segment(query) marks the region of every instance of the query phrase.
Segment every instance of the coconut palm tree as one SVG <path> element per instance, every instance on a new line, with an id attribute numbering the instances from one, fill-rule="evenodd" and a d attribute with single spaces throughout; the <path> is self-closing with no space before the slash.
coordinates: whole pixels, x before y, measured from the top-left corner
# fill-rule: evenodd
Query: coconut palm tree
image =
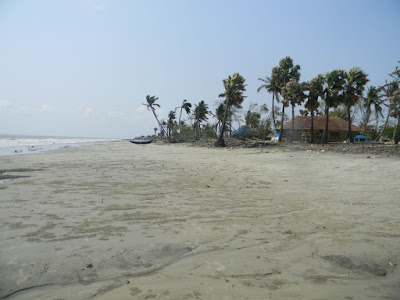
<path id="1" fill-rule="evenodd" d="M 259 78 L 257 79 L 263 82 L 259 88 L 258 87 L 257 92 L 259 92 L 263 89 L 267 90 L 268 93 L 272 93 L 272 117 L 274 128 L 276 127 L 275 112 L 275 98 L 279 103 L 279 98 L 280 88 L 278 84 L 278 77 L 279 71 L 277 66 L 272 69 L 272 73 L 271 77 L 266 76 L 266 78 L 265 79 Z"/>
<path id="2" fill-rule="evenodd" d="M 346 72 L 343 70 L 334 70 L 327 73 L 323 76 L 324 80 L 323 99 L 325 103 L 325 114 L 326 118 L 325 121 L 325 127 L 323 139 L 323 143 L 328 144 L 329 113 L 329 109 L 333 107 L 337 107 L 341 103 L 343 102 L 343 88 Z"/>
<path id="3" fill-rule="evenodd" d="M 281 97 L 282 95 L 282 90 L 290 80 L 299 81 L 300 75 L 300 65 L 294 65 L 292 59 L 288 56 L 280 60 L 279 65 L 274 72 L 276 77 L 277 83 L 280 89 Z M 283 96 L 282 101 L 282 111 L 280 128 L 279 141 L 280 142 L 282 141 L 282 137 L 284 121 L 284 116 L 285 114 L 284 109 L 290 104 Z"/>
<path id="4" fill-rule="evenodd" d="M 216 126 L 217 132 L 220 132 L 221 130 L 222 125 L 224 117 L 224 114 L 226 109 L 224 104 L 223 102 L 219 104 L 215 111 L 215 116 L 217 120 L 217 122 Z"/>
<path id="5" fill-rule="evenodd" d="M 391 117 L 393 117 L 397 119 L 396 134 L 395 132 L 394 143 L 397 145 L 399 143 L 400 133 L 400 90 L 396 90 L 398 91 L 395 91 L 392 97 L 389 105 L 389 109 Z"/>
<path id="6" fill-rule="evenodd" d="M 399 89 L 399 82 L 395 81 L 390 81 L 392 82 L 386 82 L 386 83 L 382 88 L 381 86 L 382 96 L 387 104 L 384 104 L 388 107 L 388 111 L 387 113 L 385 122 L 381 131 L 376 139 L 377 142 L 382 136 L 387 126 L 391 112 L 391 108 L 390 104 L 392 101 L 393 97 L 395 97 L 396 93 Z"/>
<path id="7" fill-rule="evenodd" d="M 382 101 L 380 91 L 380 89 L 375 86 L 369 86 L 367 90 L 367 92 L 366 97 L 363 98 L 364 102 L 363 103 L 364 108 L 365 106 L 366 112 L 365 119 L 363 120 L 364 126 L 364 132 L 366 132 L 370 118 L 372 110 L 373 105 L 374 109 L 376 120 L 377 118 L 378 120 L 379 116 L 383 116 L 382 111 Z"/>
<path id="8" fill-rule="evenodd" d="M 170 141 L 171 138 L 171 134 L 176 123 L 176 114 L 174 110 L 173 110 L 168 113 L 167 129 L 167 136 Z"/>
<path id="9" fill-rule="evenodd" d="M 306 86 L 307 86 L 308 93 L 307 97 L 307 101 L 305 104 L 305 108 L 310 112 L 311 118 L 310 138 L 310 142 L 313 143 L 315 142 L 314 135 L 314 115 L 315 111 L 319 108 L 319 104 L 318 100 L 320 97 L 323 98 L 323 94 L 324 78 L 322 75 L 318 75 L 309 81 Z"/>
<path id="10" fill-rule="evenodd" d="M 192 104 L 190 103 L 185 99 L 184 99 L 181 106 L 178 108 L 180 108 L 179 123 L 179 129 L 180 139 L 182 139 L 182 128 L 181 119 L 183 109 L 185 111 L 187 115 L 189 115 L 191 111 Z"/>
<path id="11" fill-rule="evenodd" d="M 246 89 L 245 79 L 238 73 L 234 73 L 233 75 L 223 80 L 223 84 L 226 91 L 218 96 L 225 99 L 224 103 L 225 105 L 225 112 L 223 121 L 218 140 L 216 141 L 215 146 L 218 147 L 225 147 L 224 133 L 227 120 L 231 107 L 234 106 L 238 107 L 243 102 L 245 97 L 243 93 Z"/>
<path id="12" fill-rule="evenodd" d="M 195 120 L 195 128 L 198 127 L 198 134 L 200 137 L 201 131 L 201 123 L 208 120 L 207 114 L 208 115 L 209 114 L 208 110 L 208 106 L 204 101 L 200 101 L 197 105 L 195 103 L 195 108 L 193 112 L 193 116 Z"/>
<path id="13" fill-rule="evenodd" d="M 306 97 L 305 92 L 304 94 L 305 88 L 305 84 L 292 79 L 287 83 L 285 87 L 283 87 L 282 93 L 283 99 L 288 102 L 291 106 L 292 110 L 292 120 L 290 138 L 290 143 L 294 142 L 293 141 L 294 127 L 295 120 L 294 115 L 294 110 L 295 106 L 301 104 L 304 100 Z"/>
<path id="14" fill-rule="evenodd" d="M 160 107 L 160 105 L 156 103 L 155 102 L 159 99 L 155 96 L 146 95 L 146 102 L 148 103 L 142 103 L 148 110 L 152 112 L 159 126 L 162 133 L 166 134 L 165 130 L 163 126 L 160 122 L 157 116 L 155 111 L 155 107 L 161 108 Z"/>
<path id="15" fill-rule="evenodd" d="M 345 79 L 343 89 L 344 99 L 344 103 L 347 108 L 347 113 L 349 122 L 348 123 L 348 135 L 351 143 L 353 143 L 353 137 L 351 131 L 351 107 L 355 105 L 359 100 L 362 96 L 366 83 L 369 81 L 367 77 L 368 75 L 361 70 L 361 69 L 357 67 L 352 67 L 349 71 L 345 73 Z"/>

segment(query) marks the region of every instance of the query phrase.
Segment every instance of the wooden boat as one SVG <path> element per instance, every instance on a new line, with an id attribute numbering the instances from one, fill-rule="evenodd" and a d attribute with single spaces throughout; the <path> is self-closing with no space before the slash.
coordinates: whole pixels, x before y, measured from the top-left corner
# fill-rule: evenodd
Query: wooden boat
<path id="1" fill-rule="evenodd" d="M 148 144 L 152 142 L 154 140 L 130 140 L 131 143 L 138 144 Z"/>

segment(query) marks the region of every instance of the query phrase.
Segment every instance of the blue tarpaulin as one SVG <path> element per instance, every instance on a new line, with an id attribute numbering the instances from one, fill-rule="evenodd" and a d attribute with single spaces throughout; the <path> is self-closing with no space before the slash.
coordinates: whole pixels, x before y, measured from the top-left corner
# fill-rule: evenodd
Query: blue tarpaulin
<path id="1" fill-rule="evenodd" d="M 241 128 L 237 130 L 232 133 L 231 136 L 233 137 L 237 135 L 250 135 L 251 132 L 249 128 Z"/>
<path id="2" fill-rule="evenodd" d="M 370 137 L 362 135 L 358 135 L 353 138 L 356 139 L 365 140 L 370 139 Z"/>

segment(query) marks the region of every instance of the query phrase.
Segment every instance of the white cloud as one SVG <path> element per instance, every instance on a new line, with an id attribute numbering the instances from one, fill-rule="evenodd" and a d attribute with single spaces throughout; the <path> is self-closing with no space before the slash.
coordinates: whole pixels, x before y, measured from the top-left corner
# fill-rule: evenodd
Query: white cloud
<path id="1" fill-rule="evenodd" d="M 94 109 L 88 106 L 83 104 L 84 105 L 80 105 L 78 108 L 79 114 L 80 112 L 81 117 L 87 118 L 93 115 L 94 113 Z"/>
<path id="2" fill-rule="evenodd" d="M 52 109 L 47 105 L 42 105 L 39 110 L 41 112 L 45 112 L 43 113 L 47 112 L 50 112 Z"/>
<path id="3" fill-rule="evenodd" d="M 0 112 L 3 112 L 1 111 L 9 109 L 13 106 L 12 102 L 11 102 L 7 100 L 0 100 Z"/>

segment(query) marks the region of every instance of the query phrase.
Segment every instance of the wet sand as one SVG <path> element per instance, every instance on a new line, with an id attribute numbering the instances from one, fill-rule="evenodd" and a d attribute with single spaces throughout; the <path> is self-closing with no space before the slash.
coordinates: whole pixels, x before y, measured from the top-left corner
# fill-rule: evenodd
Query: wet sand
<path id="1" fill-rule="evenodd" d="M 127 142 L 114 143 L 58 150 L 40 154 L 0 157 L 0 225 L 0 298 L 15 299 L 328 299 L 400 299 L 400 159 L 371 155 L 353 155 L 312 151 L 283 152 L 276 149 L 215 149 L 188 147 L 184 145 L 134 145 Z"/>

